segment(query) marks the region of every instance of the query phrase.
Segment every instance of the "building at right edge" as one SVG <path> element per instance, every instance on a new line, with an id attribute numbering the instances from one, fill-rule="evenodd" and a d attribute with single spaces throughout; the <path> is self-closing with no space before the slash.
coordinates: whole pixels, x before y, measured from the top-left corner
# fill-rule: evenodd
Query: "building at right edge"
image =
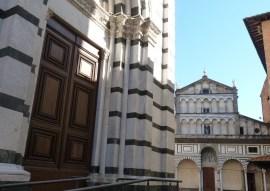
<path id="1" fill-rule="evenodd" d="M 270 68 L 270 12 L 246 18 L 245 17 L 244 21 L 251 38 L 259 56 L 262 63 L 264 69 L 267 74 L 267 76 L 263 85 L 261 93 L 261 98 L 263 114 L 263 121 L 267 123 L 270 123 L 270 78 L 269 74 Z"/>
<path id="2" fill-rule="evenodd" d="M 262 64 L 263 67 L 267 75 L 264 83 L 262 86 L 261 96 L 261 100 L 263 116 L 263 120 L 264 122 L 269 124 L 270 122 L 270 78 L 269 74 L 270 68 L 270 12 L 265 13 L 254 16 L 248 17 L 244 19 L 244 22 L 246 26 L 252 41 L 255 47 Z M 270 172 L 270 155 L 265 155 L 253 160 L 253 163 L 257 165 L 258 167 L 267 169 L 268 173 Z"/>

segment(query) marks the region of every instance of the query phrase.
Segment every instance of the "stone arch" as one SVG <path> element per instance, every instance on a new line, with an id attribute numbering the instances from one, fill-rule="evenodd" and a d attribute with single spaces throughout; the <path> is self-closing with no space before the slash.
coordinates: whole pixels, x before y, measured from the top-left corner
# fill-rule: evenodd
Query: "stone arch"
<path id="1" fill-rule="evenodd" d="M 186 99 L 181 99 L 180 104 L 180 112 L 182 113 L 186 113 L 187 111 L 187 106 L 186 102 L 187 104 Z"/>
<path id="2" fill-rule="evenodd" d="M 202 103 L 201 99 L 197 99 L 196 102 L 196 113 L 201 113 Z"/>
<path id="3" fill-rule="evenodd" d="M 211 101 L 211 112 L 213 113 L 217 113 L 218 111 L 218 104 L 216 99 L 214 97 Z"/>
<path id="4" fill-rule="evenodd" d="M 189 113 L 194 113 L 196 108 L 195 109 L 195 104 L 193 99 L 191 97 L 188 101 L 188 109 Z"/>
<path id="5" fill-rule="evenodd" d="M 189 122 L 189 126 L 190 130 L 189 128 L 190 132 L 189 130 L 190 134 L 196 134 L 196 121 L 194 119 L 190 119 Z"/>
<path id="6" fill-rule="evenodd" d="M 236 133 L 235 125 L 235 121 L 233 119 L 229 119 L 228 122 L 228 134 L 233 135 L 237 134 Z"/>
<path id="7" fill-rule="evenodd" d="M 242 164 L 239 160 L 233 159 L 229 159 L 224 162 L 222 168 L 222 173 L 223 189 L 226 190 L 244 190 L 245 187 L 244 182 L 244 178 L 243 171 L 244 169 Z"/>
<path id="8" fill-rule="evenodd" d="M 211 104 L 211 103 L 209 99 L 208 98 L 204 98 L 203 101 L 202 108 L 205 109 L 209 109 L 210 112 Z"/>
<path id="9" fill-rule="evenodd" d="M 226 101 L 227 105 L 226 103 L 226 112 L 231 112 L 229 113 L 233 112 L 234 108 L 233 110 L 233 99 L 232 98 L 228 98 Z"/>
<path id="10" fill-rule="evenodd" d="M 203 123 L 201 119 L 197 119 L 196 122 L 196 130 L 197 134 L 201 134 L 202 132 L 202 123 Z"/>
<path id="11" fill-rule="evenodd" d="M 211 147 L 207 146 L 207 147 L 202 148 L 201 153 L 201 163 L 202 167 L 211 167 L 216 168 L 218 164 L 217 155 L 215 149 Z"/>
<path id="12" fill-rule="evenodd" d="M 225 101 L 222 97 L 219 101 L 219 111 L 220 113 L 224 113 L 226 111 L 225 108 Z"/>
<path id="13" fill-rule="evenodd" d="M 188 126 L 188 121 L 186 119 L 182 119 L 180 122 L 181 133 L 183 134 L 187 134 L 188 130 L 187 128 Z"/>
<path id="14" fill-rule="evenodd" d="M 227 126 L 227 120 L 223 119 L 220 120 L 220 126 L 221 124 L 220 129 L 221 127 L 221 133 L 222 135 L 226 135 L 228 133 Z"/>
<path id="15" fill-rule="evenodd" d="M 203 134 L 212 134 L 212 127 L 211 120 L 209 119 L 204 119 L 203 122 L 202 128 Z"/>
<path id="16" fill-rule="evenodd" d="M 198 166 L 197 167 L 196 162 L 190 159 L 184 159 L 180 161 L 177 167 L 177 179 L 182 181 L 181 186 L 181 188 L 185 190 L 186 189 L 188 190 L 199 189 L 200 173 Z"/>
<path id="17" fill-rule="evenodd" d="M 218 123 L 218 120 L 217 119 L 213 119 L 212 122 L 213 134 L 217 135 L 220 134 L 220 127 Z"/>
<path id="18" fill-rule="evenodd" d="M 233 157 L 226 157 L 226 159 L 225 157 L 223 161 L 221 161 L 221 167 L 223 167 L 223 166 L 227 161 L 234 160 L 240 163 L 244 171 L 245 167 L 246 169 L 247 164 L 245 164 L 246 160 L 243 161 L 237 158 Z"/>

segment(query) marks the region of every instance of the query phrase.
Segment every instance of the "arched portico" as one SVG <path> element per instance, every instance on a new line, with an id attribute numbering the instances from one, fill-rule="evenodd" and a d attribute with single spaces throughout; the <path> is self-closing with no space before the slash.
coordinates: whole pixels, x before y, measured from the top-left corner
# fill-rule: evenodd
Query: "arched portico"
<path id="1" fill-rule="evenodd" d="M 181 161 L 180 162 L 177 168 L 177 179 L 182 181 L 181 187 L 182 189 L 180 190 L 199 190 L 200 176 L 200 171 L 198 167 L 194 161 L 190 159 L 185 159 Z"/>
<path id="2" fill-rule="evenodd" d="M 242 165 L 239 161 L 234 159 L 229 159 L 231 160 L 228 160 L 223 164 L 221 174 L 222 172 L 222 183 L 223 189 L 221 190 L 245 190 L 244 176 L 243 171 L 244 170 Z"/>

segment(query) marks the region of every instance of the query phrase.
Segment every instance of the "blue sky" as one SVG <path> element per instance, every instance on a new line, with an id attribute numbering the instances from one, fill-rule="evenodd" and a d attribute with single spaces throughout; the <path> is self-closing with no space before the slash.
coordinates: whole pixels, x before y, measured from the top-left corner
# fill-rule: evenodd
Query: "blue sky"
<path id="1" fill-rule="evenodd" d="M 238 90 L 238 100 L 239 112 L 244 115 L 258 119 L 262 117 L 260 97 L 261 89 L 266 76 L 261 63 L 243 21 L 243 18 L 259 14 L 270 11 L 270 0 L 176 0 L 176 81 L 178 86 L 182 87 L 201 78 L 205 69 L 209 78 L 231 86 L 234 79 Z"/>

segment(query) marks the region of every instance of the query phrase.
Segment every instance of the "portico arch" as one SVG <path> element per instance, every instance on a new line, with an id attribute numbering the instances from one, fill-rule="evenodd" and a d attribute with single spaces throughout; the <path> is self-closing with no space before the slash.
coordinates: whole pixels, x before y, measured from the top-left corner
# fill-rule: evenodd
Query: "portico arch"
<path id="1" fill-rule="evenodd" d="M 242 164 L 238 161 L 234 159 L 229 159 L 231 160 L 227 160 L 223 165 L 222 170 L 222 174 L 223 190 L 244 190 L 245 187 L 244 182 L 243 168 Z"/>
<path id="2" fill-rule="evenodd" d="M 182 190 L 197 190 L 199 189 L 200 173 L 199 169 L 194 161 L 189 159 L 185 159 L 181 161 L 180 162 L 177 168 L 177 179 L 182 181 L 182 182 L 181 186 Z"/>

